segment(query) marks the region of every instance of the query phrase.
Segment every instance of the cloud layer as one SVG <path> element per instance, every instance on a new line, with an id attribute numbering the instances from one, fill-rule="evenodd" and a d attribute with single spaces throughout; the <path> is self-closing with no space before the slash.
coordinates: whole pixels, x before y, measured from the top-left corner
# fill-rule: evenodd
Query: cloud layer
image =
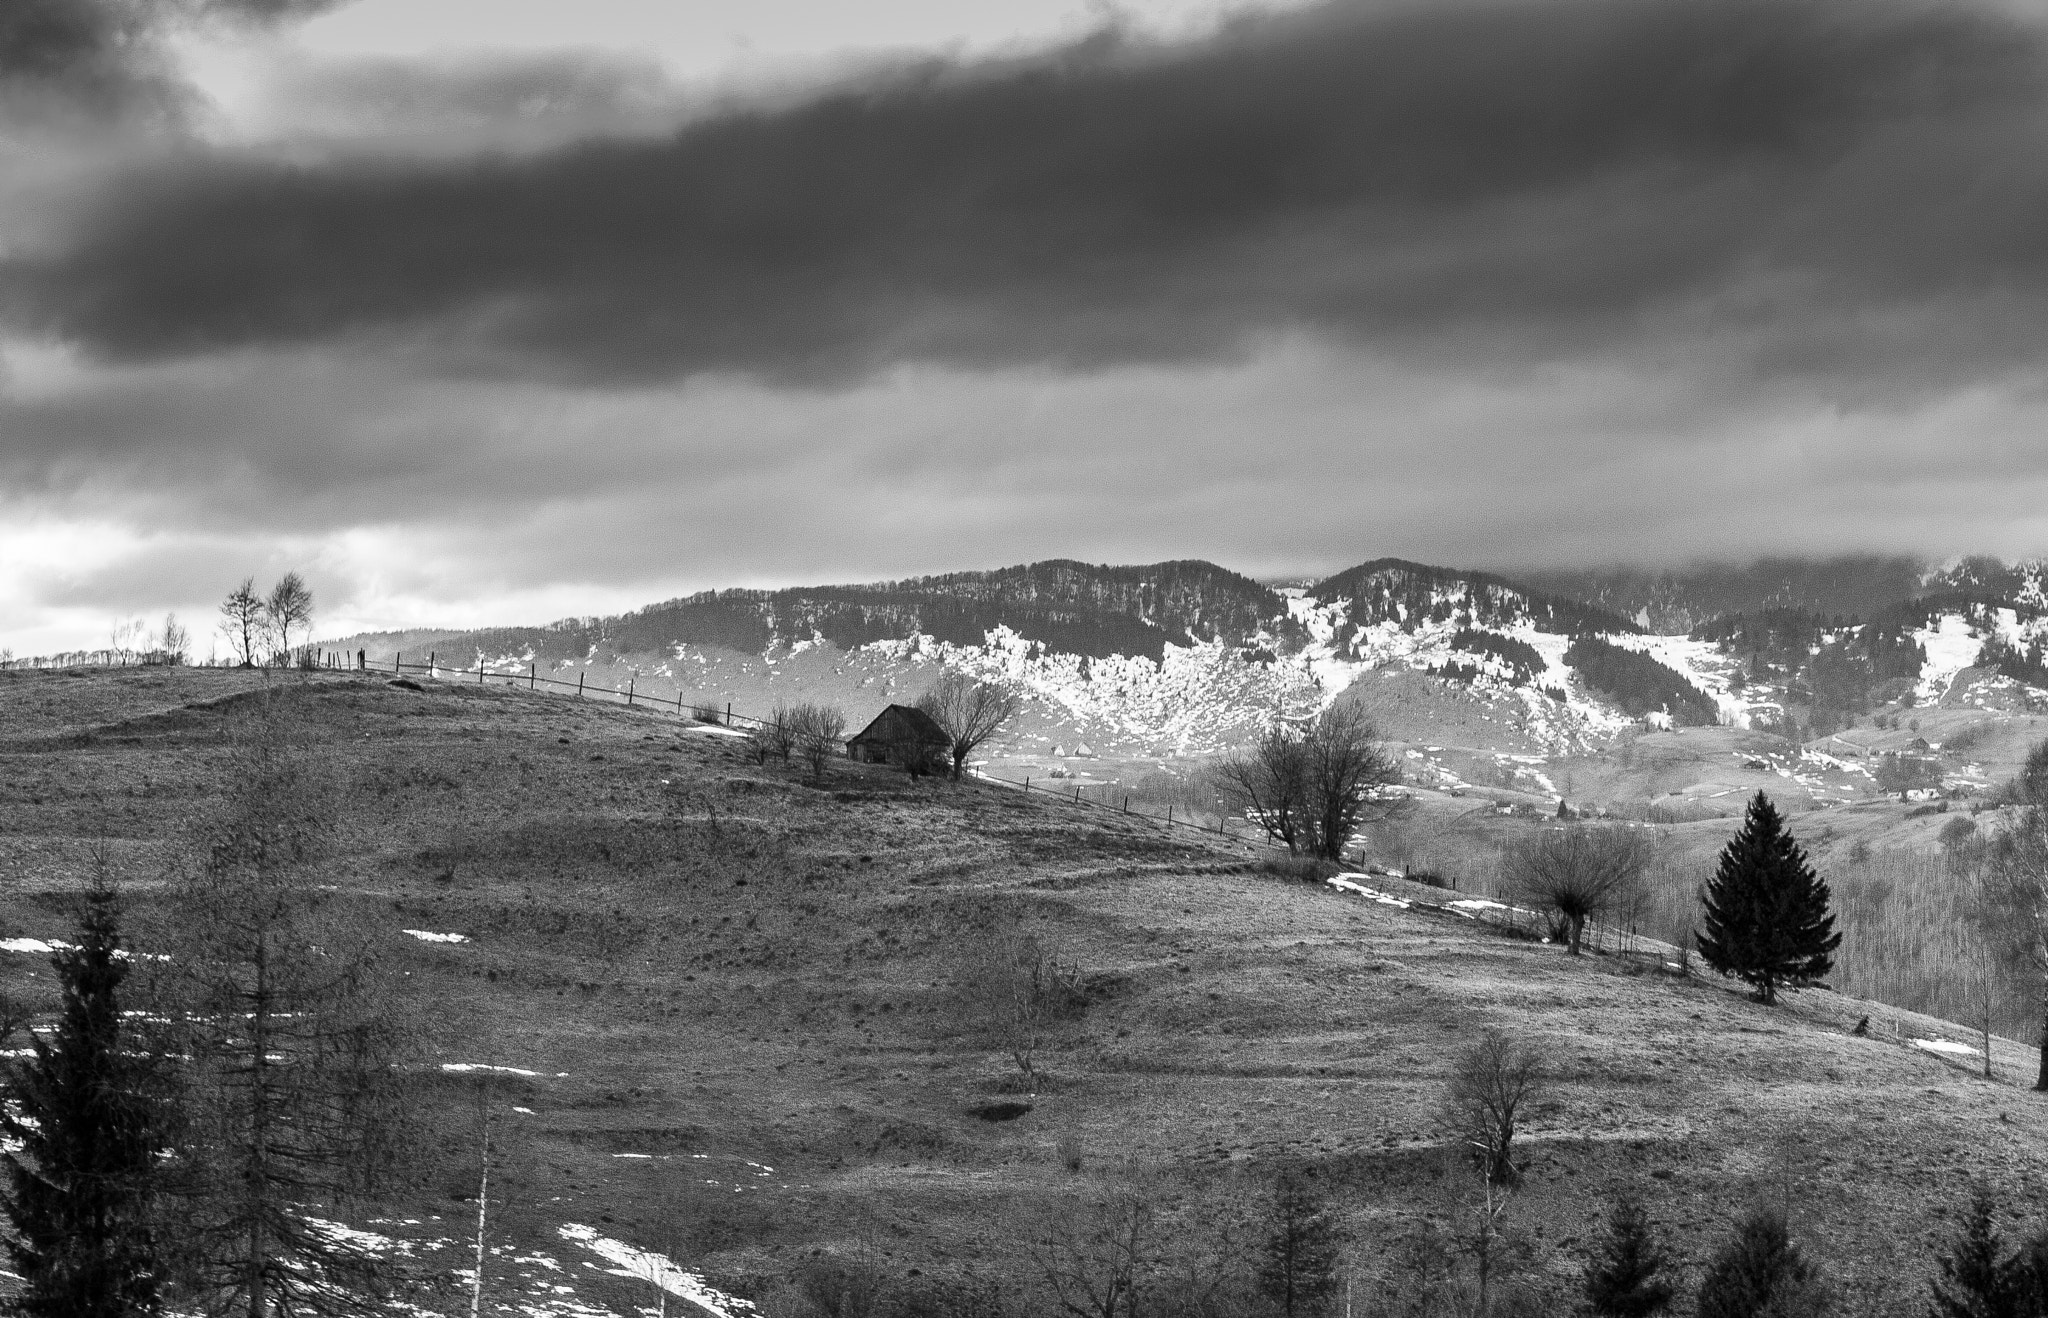
<path id="1" fill-rule="evenodd" d="M 1077 368 L 1232 356 L 1258 332 L 1308 327 L 1387 351 L 1545 355 L 1625 344 L 1654 316 L 1746 322 L 1759 373 L 1890 377 L 1938 336 L 1946 346 L 1918 369 L 1941 379 L 2035 357 L 2043 345 L 2048 61 L 2040 31 L 1991 10 L 1879 0 L 1461 0 L 1423 5 L 1347 5 L 1241 22 L 1200 44 L 1163 48 L 1109 38 L 1029 60 L 903 70 L 790 108 L 697 120 L 663 140 L 597 140 L 531 156 L 417 160 L 379 154 L 294 163 L 252 154 L 202 153 L 115 177 L 76 202 L 64 242 L 0 266 L 11 319 L 122 361 L 399 335 L 449 370 L 615 382 L 731 371 L 796 382 L 843 381 L 900 361 Z"/>
<path id="2" fill-rule="evenodd" d="M 713 105 L 651 63 L 583 52 L 324 63 L 280 49 L 271 131 L 208 139 L 171 35 L 200 26 L 273 28 L 321 4 L 23 0 L 0 26 L 0 128 L 61 105 L 116 129 L 52 167 L 13 169 L 0 133 L 0 545 L 21 569 L 0 585 L 0 615 L 36 616 L 53 636 L 93 610 L 206 602 L 222 578 L 304 565 L 353 626 L 607 610 L 701 586 L 898 576 L 1058 555 L 1138 562 L 1201 555 L 1250 572 L 1327 571 L 1382 554 L 1509 567 L 1853 550 L 2027 554 L 2048 550 L 2048 29 L 1997 5 L 1870 0 L 1353 0 L 1238 20 L 1199 40 L 1166 43 L 1117 32 L 1030 57 L 923 60 Z"/>

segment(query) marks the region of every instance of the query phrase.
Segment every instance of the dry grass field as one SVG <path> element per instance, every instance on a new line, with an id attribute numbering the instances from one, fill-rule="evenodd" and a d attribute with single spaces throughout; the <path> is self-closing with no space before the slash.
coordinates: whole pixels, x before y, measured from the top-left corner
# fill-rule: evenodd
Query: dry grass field
<path id="1" fill-rule="evenodd" d="M 1912 1038 L 1968 1042 L 1968 1030 L 1814 989 L 1765 1010 L 1728 986 L 1619 956 L 1575 958 L 1460 917 L 1285 880 L 1194 836 L 980 784 L 931 783 L 839 761 L 815 784 L 798 767 L 758 766 L 743 739 L 674 718 L 504 688 L 426 682 L 412 691 L 371 676 L 132 671 L 0 673 L 0 938 L 63 938 L 92 837 L 111 837 L 144 942 L 186 825 L 216 793 L 226 723 L 260 704 L 285 719 L 344 805 L 342 830 L 320 873 L 400 986 L 418 1035 L 416 1108 L 431 1137 L 392 1202 L 326 1210 L 388 1238 L 414 1313 L 467 1312 L 482 1106 L 494 1130 L 485 1313 L 654 1313 L 656 1289 L 585 1242 L 593 1236 L 656 1252 L 772 1314 L 825 1313 L 816 1279 L 831 1260 L 899 1291 L 973 1278 L 1017 1312 L 1043 1312 L 1038 1255 L 1120 1193 L 1154 1215 L 1145 1272 L 1158 1313 L 1220 1272 L 1242 1277 L 1263 1189 L 1283 1163 L 1313 1167 L 1347 1228 L 1355 1313 L 1407 1312 L 1418 1286 L 1468 1286 L 1481 1185 L 1438 1128 L 1438 1101 L 1453 1059 L 1487 1029 L 1538 1047 L 1552 1077 L 1526 1131 L 1525 1179 L 1503 1215 L 1511 1290 L 1531 1312 L 1567 1312 L 1591 1225 L 1620 1190 L 1638 1190 L 1694 1279 L 1725 1224 L 1754 1201 L 1783 1204 L 1855 1313 L 1919 1313 L 1932 1256 L 1976 1182 L 2035 1212 L 2048 1177 L 2048 1098 L 2030 1092 L 2034 1052 L 2000 1040 L 1993 1080 Z M 1050 1030 L 1027 1080 L 972 1007 L 991 939 L 1025 934 L 1072 970 L 1077 1005 Z M 0 952 L 0 991 L 48 1004 L 46 960 Z"/>

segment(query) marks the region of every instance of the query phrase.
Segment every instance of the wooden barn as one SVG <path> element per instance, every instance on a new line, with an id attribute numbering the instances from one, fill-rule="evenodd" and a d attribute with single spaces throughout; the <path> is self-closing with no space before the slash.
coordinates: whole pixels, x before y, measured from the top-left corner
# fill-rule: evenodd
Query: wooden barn
<path id="1" fill-rule="evenodd" d="M 951 739 L 929 714 L 910 706 L 891 704 L 861 731 L 848 738 L 846 744 L 849 757 L 865 762 L 923 768 L 949 762 Z"/>

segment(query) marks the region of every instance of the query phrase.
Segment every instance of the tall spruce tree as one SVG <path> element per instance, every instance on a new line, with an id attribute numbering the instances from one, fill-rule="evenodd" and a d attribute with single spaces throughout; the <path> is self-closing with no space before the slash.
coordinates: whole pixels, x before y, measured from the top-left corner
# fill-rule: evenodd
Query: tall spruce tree
<path id="1" fill-rule="evenodd" d="M 1995 1224 L 1993 1199 L 1982 1187 L 1976 1192 L 1953 1249 L 1938 1258 L 1939 1277 L 1934 1281 L 1930 1318 L 2028 1318 L 2040 1310 L 2032 1302 L 2028 1259 L 2024 1256 L 2006 1257 Z"/>
<path id="2" fill-rule="evenodd" d="M 1270 1205 L 1270 1224 L 1258 1272 L 1262 1290 L 1286 1318 L 1304 1318 L 1325 1313 L 1335 1292 L 1338 1252 L 1337 1234 L 1321 1194 L 1314 1183 L 1301 1171 L 1290 1168 L 1281 1172 L 1275 1182 Z"/>
<path id="3" fill-rule="evenodd" d="M 62 1012 L 49 1038 L 31 1036 L 31 1058 L 7 1065 L 5 1079 L 13 1109 L 0 1109 L 0 1131 L 12 1148 L 0 1156 L 6 1172 L 4 1207 L 14 1233 L 5 1246 L 25 1286 L 14 1304 L 28 1318 L 137 1318 L 159 1312 L 163 1273 L 151 1225 L 157 1149 L 162 1142 L 164 1114 L 146 1054 L 125 1036 L 120 991 L 131 964 L 120 956 L 119 905 L 102 869 L 88 894 L 75 947 L 61 947 L 52 958 L 62 990 Z"/>
<path id="4" fill-rule="evenodd" d="M 1585 1286 L 1586 1301 L 1592 1313 L 1603 1318 L 1644 1318 L 1669 1306 L 1675 1293 L 1672 1283 L 1660 1275 L 1668 1262 L 1652 1234 L 1640 1201 L 1630 1194 L 1616 1202 L 1610 1216 L 1608 1229 L 1588 1267 Z"/>
<path id="5" fill-rule="evenodd" d="M 1750 983 L 1764 1004 L 1776 1004 L 1778 987 L 1803 985 L 1821 979 L 1833 968 L 1832 954 L 1842 939 L 1833 929 L 1830 886 L 1815 873 L 1769 799 L 1760 791 L 1749 805 L 1743 827 L 1722 851 L 1717 872 L 1704 893 L 1704 929 L 1697 934 L 1697 947 L 1704 961 L 1717 972 Z"/>

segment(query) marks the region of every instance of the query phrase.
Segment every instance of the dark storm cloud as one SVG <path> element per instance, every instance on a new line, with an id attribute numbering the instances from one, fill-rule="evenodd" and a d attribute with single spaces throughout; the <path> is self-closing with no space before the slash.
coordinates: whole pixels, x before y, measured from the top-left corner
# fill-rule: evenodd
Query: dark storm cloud
<path id="1" fill-rule="evenodd" d="M 0 5 L 0 109 L 9 118 L 45 118 L 83 113 L 96 117 L 181 113 L 190 103 L 190 93 L 165 60 L 159 42 L 167 33 L 190 25 L 265 26 L 303 19 L 340 6 L 347 0 L 5 0 Z"/>
<path id="2" fill-rule="evenodd" d="M 1865 0 L 1518 0 L 1336 7 L 1239 23 L 1202 43 L 1162 49 L 1105 37 L 1043 58 L 969 67 L 931 65 L 783 109 L 698 120 L 662 141 L 599 141 L 529 157 L 290 164 L 201 155 L 111 184 L 73 217 L 70 245 L 0 266 L 0 295 L 13 321 L 128 361 L 396 334 L 455 370 L 551 370 L 569 378 L 657 378 L 727 370 L 787 379 L 838 379 L 901 360 L 1081 367 L 1230 355 L 1258 332 L 1303 327 L 1383 345 L 1524 357 L 1635 342 L 1644 332 L 1737 334 L 1765 373 L 1891 373 L 1904 355 L 1932 374 L 1979 371 L 2036 356 L 2048 339 L 2042 275 L 2048 251 L 2048 64 L 2040 31 L 1991 8 Z"/>

